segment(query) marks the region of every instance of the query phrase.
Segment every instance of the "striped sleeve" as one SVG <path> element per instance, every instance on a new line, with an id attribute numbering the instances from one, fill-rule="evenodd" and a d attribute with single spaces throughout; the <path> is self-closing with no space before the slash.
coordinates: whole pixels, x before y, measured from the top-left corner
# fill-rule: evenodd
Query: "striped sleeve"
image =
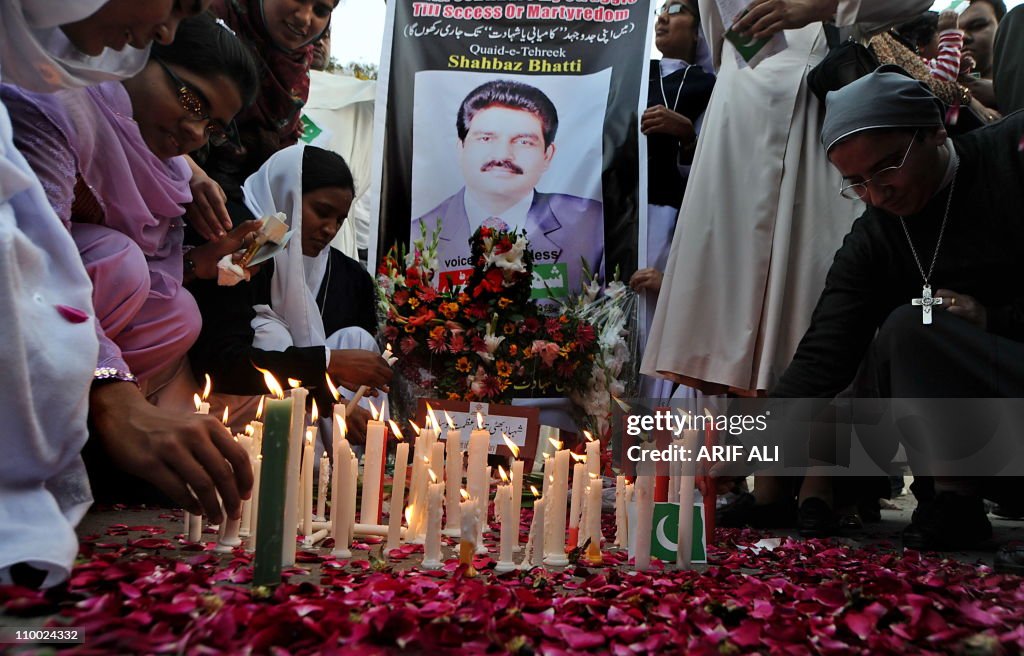
<path id="1" fill-rule="evenodd" d="M 937 57 L 927 62 L 932 76 L 937 79 L 951 82 L 955 81 L 959 75 L 964 33 L 959 30 L 943 30 L 939 36 L 939 53 Z"/>

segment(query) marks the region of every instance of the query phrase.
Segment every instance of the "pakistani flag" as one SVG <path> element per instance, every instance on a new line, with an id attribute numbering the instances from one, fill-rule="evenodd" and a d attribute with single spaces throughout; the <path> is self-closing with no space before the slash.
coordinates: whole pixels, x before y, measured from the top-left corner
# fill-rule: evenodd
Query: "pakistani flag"
<path id="1" fill-rule="evenodd" d="M 651 555 L 663 561 L 675 563 L 677 554 L 677 540 L 679 521 L 679 505 L 675 503 L 666 503 L 660 502 L 654 504 L 651 543 Z M 693 537 L 691 555 L 691 563 L 707 563 L 704 523 L 704 511 L 703 502 L 693 504 Z"/>

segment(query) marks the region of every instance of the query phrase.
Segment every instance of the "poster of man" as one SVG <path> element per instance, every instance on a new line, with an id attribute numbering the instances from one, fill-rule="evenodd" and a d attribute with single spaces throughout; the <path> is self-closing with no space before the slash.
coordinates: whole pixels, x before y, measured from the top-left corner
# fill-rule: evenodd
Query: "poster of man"
<path id="1" fill-rule="evenodd" d="M 498 78 L 482 74 L 427 72 L 416 75 L 413 140 L 414 146 L 411 237 L 418 237 L 423 223 L 429 236 L 440 224 L 438 251 L 439 287 L 462 284 L 471 272 L 468 241 L 480 225 L 526 231 L 534 259 L 534 296 L 562 298 L 581 289 L 584 259 L 593 272 L 604 268 L 604 219 L 601 198 L 601 131 L 610 75 L 606 72 L 586 76 L 505 76 Z M 437 166 L 445 151 L 453 154 L 456 166 Z"/>

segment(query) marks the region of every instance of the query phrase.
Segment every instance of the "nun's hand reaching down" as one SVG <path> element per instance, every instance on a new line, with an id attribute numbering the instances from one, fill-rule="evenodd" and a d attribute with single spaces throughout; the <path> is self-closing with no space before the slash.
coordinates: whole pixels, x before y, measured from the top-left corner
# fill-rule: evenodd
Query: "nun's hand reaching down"
<path id="1" fill-rule="evenodd" d="M 752 0 L 745 12 L 741 14 L 732 27 L 736 32 L 759 39 L 770 37 L 783 30 L 801 28 L 812 23 L 831 20 L 837 12 L 838 0 Z"/>
<path id="2" fill-rule="evenodd" d="M 369 396 L 376 396 L 375 390 L 379 389 L 385 392 L 389 391 L 388 385 L 393 375 L 392 370 L 385 360 L 378 354 L 370 351 L 359 349 L 332 349 L 329 366 L 327 372 L 334 381 L 348 389 L 355 391 L 361 386 L 366 385 L 370 390 Z"/>

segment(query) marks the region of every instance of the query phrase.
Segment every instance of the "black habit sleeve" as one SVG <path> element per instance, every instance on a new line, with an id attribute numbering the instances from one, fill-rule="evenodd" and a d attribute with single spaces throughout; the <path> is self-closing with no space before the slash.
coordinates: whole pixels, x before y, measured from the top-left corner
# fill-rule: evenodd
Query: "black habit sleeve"
<path id="1" fill-rule="evenodd" d="M 291 347 L 281 352 L 263 350 L 253 347 L 254 332 L 251 322 L 256 313 L 252 307 L 257 304 L 270 304 L 270 283 L 273 267 L 270 261 L 249 282 L 230 287 L 219 287 L 215 281 L 198 281 L 190 287 L 202 313 L 203 323 L 200 335 L 189 354 L 191 365 L 197 377 L 209 372 L 217 392 L 244 395 L 262 394 L 267 391 L 262 374 L 256 370 L 257 366 L 271 371 L 282 384 L 289 378 L 300 380 L 309 387 L 318 386 L 326 371 L 326 356 L 324 347 Z"/>
<path id="2" fill-rule="evenodd" d="M 877 252 L 879 243 L 870 235 L 874 218 L 869 211 L 856 221 L 836 255 L 826 278 L 825 287 L 813 312 L 810 326 L 801 341 L 792 361 L 770 394 L 776 397 L 827 398 L 835 396 L 851 383 L 878 327 L 895 306 L 891 298 L 879 296 L 878 290 L 885 287 L 879 279 L 880 263 L 888 259 L 887 254 Z"/>

